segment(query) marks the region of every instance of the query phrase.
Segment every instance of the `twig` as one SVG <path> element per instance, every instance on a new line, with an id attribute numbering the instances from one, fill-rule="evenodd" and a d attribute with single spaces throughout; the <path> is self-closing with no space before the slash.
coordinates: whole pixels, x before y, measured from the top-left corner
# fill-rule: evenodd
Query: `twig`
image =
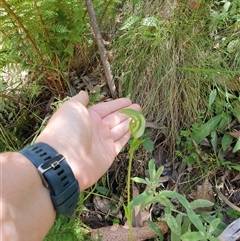
<path id="1" fill-rule="evenodd" d="M 204 156 L 196 143 L 192 138 L 192 141 L 195 147 L 195 149 L 198 155 L 199 155 L 203 162 L 205 162 L 209 160 L 209 159 Z"/>
<path id="2" fill-rule="evenodd" d="M 240 208 L 229 201 L 227 197 L 224 196 L 218 187 L 216 187 L 216 190 L 218 195 L 227 205 L 233 209 L 234 209 L 239 212 L 240 212 Z"/>
<path id="3" fill-rule="evenodd" d="M 105 73 L 112 98 L 117 98 L 116 88 L 114 82 L 113 77 L 108 59 L 107 54 L 103 41 L 96 17 L 96 16 L 92 2 L 92 0 L 85 0 L 86 5 L 88 10 L 88 12 L 92 26 L 93 30 L 96 40 L 99 50 Z"/>

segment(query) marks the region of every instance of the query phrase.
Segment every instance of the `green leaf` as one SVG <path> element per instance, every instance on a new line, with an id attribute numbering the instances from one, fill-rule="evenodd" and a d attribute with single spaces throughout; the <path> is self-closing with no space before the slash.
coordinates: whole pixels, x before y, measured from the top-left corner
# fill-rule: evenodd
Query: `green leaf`
<path id="1" fill-rule="evenodd" d="M 164 196 L 160 193 L 156 196 L 154 197 L 152 192 L 151 196 L 150 196 L 144 200 L 141 201 L 143 202 L 141 208 L 143 208 L 150 204 L 158 202 L 162 204 L 162 205 L 166 207 L 170 207 L 173 211 L 175 208 L 174 206 L 168 198 Z"/>
<path id="2" fill-rule="evenodd" d="M 231 5 L 231 2 L 226 0 L 224 2 L 223 8 L 224 12 L 228 12 Z"/>
<path id="3" fill-rule="evenodd" d="M 232 165 L 231 167 L 234 169 L 238 171 L 240 171 L 240 165 Z"/>
<path id="4" fill-rule="evenodd" d="M 210 94 L 209 99 L 208 107 L 210 108 L 214 101 L 215 101 L 217 94 L 217 90 L 215 89 L 213 90 L 212 90 Z"/>
<path id="5" fill-rule="evenodd" d="M 143 142 L 143 140 L 135 139 L 134 139 L 130 145 L 131 145 L 130 148 L 131 149 L 134 151 L 138 149 L 138 148 Z"/>
<path id="6" fill-rule="evenodd" d="M 237 48 L 239 48 L 240 41 L 238 40 L 240 39 L 237 39 L 230 41 L 228 45 L 227 46 L 227 50 L 229 53 L 233 53 Z"/>
<path id="7" fill-rule="evenodd" d="M 148 152 L 152 152 L 154 149 L 154 142 L 152 140 L 148 139 L 147 139 L 143 142 L 143 146 Z"/>
<path id="8" fill-rule="evenodd" d="M 184 220 L 182 226 L 182 233 L 186 233 L 189 229 L 190 231 L 191 221 L 189 218 L 189 217 L 184 217 Z"/>
<path id="9" fill-rule="evenodd" d="M 210 141 L 212 145 L 213 149 L 215 153 L 217 152 L 218 138 L 216 131 L 212 131 L 214 132 L 211 132 L 211 140 Z"/>
<path id="10" fill-rule="evenodd" d="M 207 200 L 203 199 L 197 199 L 190 203 L 191 207 L 193 210 L 197 208 L 202 208 L 214 206 L 212 205 L 215 204 Z"/>
<path id="11" fill-rule="evenodd" d="M 158 235 L 158 239 L 161 239 L 159 240 L 163 241 L 163 237 L 164 239 L 162 231 L 160 229 L 157 225 L 157 224 L 152 221 L 148 220 L 147 223 L 152 230 Z"/>
<path id="12" fill-rule="evenodd" d="M 197 133 L 196 132 L 193 136 L 193 138 L 197 144 L 200 144 L 204 139 L 205 138 L 213 131 L 216 130 L 217 127 L 222 118 L 222 114 L 219 114 L 211 119 L 207 122 L 201 126 Z"/>
<path id="13" fill-rule="evenodd" d="M 175 210 L 175 208 L 171 201 L 164 195 L 163 196 L 161 192 L 159 197 L 158 195 L 158 199 L 157 199 L 159 203 L 160 203 L 166 207 L 168 207 L 172 209 L 170 210 Z"/>
<path id="14" fill-rule="evenodd" d="M 164 220 L 167 222 L 168 226 L 171 230 L 172 233 L 173 231 L 176 235 L 180 235 L 181 233 L 181 225 L 179 226 L 175 218 L 175 217 L 172 216 L 171 212 L 169 207 L 167 207 L 164 209 L 164 213 L 165 215 Z"/>
<path id="15" fill-rule="evenodd" d="M 138 195 L 134 198 L 131 200 L 130 205 L 131 212 L 133 211 L 134 207 L 140 205 L 142 206 L 146 200 L 149 200 L 147 199 L 152 198 L 153 194 L 149 191 L 145 192 L 144 192 Z"/>
<path id="16" fill-rule="evenodd" d="M 139 183 L 145 184 L 150 186 L 151 184 L 151 182 L 147 179 L 145 179 L 137 177 L 132 177 L 134 178 L 131 178 L 134 182 Z"/>
<path id="17" fill-rule="evenodd" d="M 164 166 L 161 166 L 157 171 L 155 175 L 155 177 L 153 181 L 156 183 L 156 181 L 157 183 L 159 179 L 162 174 L 163 170 L 164 170 Z"/>
<path id="18" fill-rule="evenodd" d="M 226 151 L 230 146 L 232 142 L 233 138 L 232 136 L 227 133 L 225 133 L 221 141 L 223 151 Z"/>
<path id="19" fill-rule="evenodd" d="M 97 184 L 96 189 L 100 194 L 107 195 L 109 191 L 109 189 L 105 187 L 101 186 L 98 186 Z"/>
<path id="20" fill-rule="evenodd" d="M 233 153 L 238 152 L 236 151 L 240 150 L 240 138 L 239 138 L 235 145 L 233 149 Z"/>
<path id="21" fill-rule="evenodd" d="M 204 240 L 206 241 L 206 237 L 204 236 L 199 232 L 191 232 L 189 231 L 187 232 L 181 236 L 181 240 L 184 241 L 197 241 Z"/>
<path id="22" fill-rule="evenodd" d="M 156 172 L 156 168 L 154 159 L 151 159 L 148 164 L 149 174 L 151 183 L 152 182 L 153 182 Z"/>
<path id="23" fill-rule="evenodd" d="M 131 214 L 129 214 L 128 209 L 128 205 L 127 207 L 124 203 L 123 206 L 125 215 L 129 221 L 130 217 L 131 219 Z"/>
<path id="24" fill-rule="evenodd" d="M 113 227 L 115 225 L 116 226 L 117 224 L 117 227 L 120 223 L 119 219 L 115 217 L 114 219 L 113 217 Z"/>
<path id="25" fill-rule="evenodd" d="M 179 201 L 185 208 L 187 212 L 188 216 L 196 228 L 200 231 L 205 232 L 205 229 L 200 218 L 198 217 L 192 209 L 191 205 L 187 200 L 187 199 L 180 194 L 169 190 L 163 190 L 165 191 L 161 191 L 161 195 L 165 196 L 169 198 L 177 198 Z"/>
<path id="26" fill-rule="evenodd" d="M 227 226 L 224 222 L 220 221 L 220 222 L 216 228 L 212 233 L 212 235 L 215 235 L 216 237 L 220 235 L 226 228 Z M 204 220 L 209 224 L 215 219 L 216 219 L 216 218 L 213 212 L 202 212 L 201 215 Z M 221 218 L 220 219 L 221 221 Z"/>
<path id="27" fill-rule="evenodd" d="M 160 23 L 158 19 L 155 17 L 147 17 L 143 19 L 141 25 L 143 26 L 154 27 L 159 28 Z"/>
<path id="28" fill-rule="evenodd" d="M 135 5 L 139 4 L 140 0 L 132 0 L 133 4 Z"/>
<path id="29" fill-rule="evenodd" d="M 140 20 L 140 17 L 136 16 L 137 15 L 132 15 L 132 16 L 125 20 L 121 27 L 120 26 L 120 30 L 123 30 L 128 29 L 133 26 L 136 22 Z"/>
<path id="30" fill-rule="evenodd" d="M 219 224 L 220 223 L 220 219 L 218 218 L 214 219 L 209 225 L 208 231 L 211 235 L 213 233 Z"/>
<path id="31" fill-rule="evenodd" d="M 147 31 L 143 31 L 142 33 L 141 31 L 142 37 L 144 40 L 154 40 L 156 37 L 156 35 L 148 32 Z"/>
<path id="32" fill-rule="evenodd" d="M 219 124 L 218 129 L 224 131 L 229 124 L 231 123 L 232 119 L 231 115 L 227 113 L 223 115 L 222 118 L 222 119 Z"/>
<path id="33" fill-rule="evenodd" d="M 181 234 L 182 220 L 182 215 L 180 214 L 178 214 L 175 218 L 177 224 L 179 229 L 178 232 L 178 233 L 171 232 L 171 241 L 180 241 Z"/>
<path id="34" fill-rule="evenodd" d="M 219 239 L 212 236 L 208 236 L 208 240 L 211 241 L 219 241 Z"/>

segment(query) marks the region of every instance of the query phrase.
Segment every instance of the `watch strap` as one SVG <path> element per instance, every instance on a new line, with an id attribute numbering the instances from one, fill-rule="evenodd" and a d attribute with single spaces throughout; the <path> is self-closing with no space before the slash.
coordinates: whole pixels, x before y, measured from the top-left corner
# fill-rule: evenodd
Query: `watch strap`
<path id="1" fill-rule="evenodd" d="M 50 194 L 53 205 L 57 213 L 57 215 L 61 214 L 65 215 L 69 215 L 73 212 L 77 205 L 78 199 L 80 193 L 78 181 L 76 180 L 72 171 L 70 167 L 65 159 L 62 155 L 57 153 L 53 148 L 48 145 L 44 143 L 36 143 L 32 145 L 19 151 L 23 155 L 33 163 L 38 170 L 43 180 L 44 185 L 48 187 L 50 191 Z"/>

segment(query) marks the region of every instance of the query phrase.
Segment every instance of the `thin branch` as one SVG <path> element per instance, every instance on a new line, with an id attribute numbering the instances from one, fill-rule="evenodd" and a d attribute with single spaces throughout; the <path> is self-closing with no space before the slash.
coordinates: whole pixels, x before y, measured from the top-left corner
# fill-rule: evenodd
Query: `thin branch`
<path id="1" fill-rule="evenodd" d="M 113 76 L 111 71 L 110 64 L 108 60 L 107 54 L 103 41 L 96 17 L 96 16 L 92 2 L 92 0 L 85 0 L 92 26 L 93 30 L 96 40 L 99 50 L 105 73 L 112 98 L 117 98 L 117 96 L 115 84 L 113 78 Z"/>

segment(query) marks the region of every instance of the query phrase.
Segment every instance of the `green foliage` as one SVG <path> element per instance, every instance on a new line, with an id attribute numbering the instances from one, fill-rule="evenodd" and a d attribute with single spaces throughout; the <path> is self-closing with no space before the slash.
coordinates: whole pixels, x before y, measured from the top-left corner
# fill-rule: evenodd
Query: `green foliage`
<path id="1" fill-rule="evenodd" d="M 209 207 L 213 205 L 213 203 L 207 200 L 196 200 L 190 203 L 189 203 L 185 197 L 178 193 L 169 190 L 165 190 L 158 192 L 156 188 L 160 186 L 159 179 L 163 171 L 163 167 L 160 167 L 157 171 L 155 165 L 154 160 L 150 160 L 148 165 L 149 173 L 149 178 L 142 179 L 138 178 L 133 178 L 134 181 L 148 185 L 151 188 L 140 194 L 131 201 L 131 209 L 140 204 L 142 209 L 143 208 L 151 204 L 158 202 L 165 206 L 164 212 L 164 216 L 163 220 L 167 222 L 168 226 L 171 230 L 171 241 L 178 241 L 182 240 L 185 241 L 206 240 L 217 241 L 217 236 L 227 227 L 224 223 L 220 221 L 221 219 L 217 217 L 215 213 L 211 213 L 202 212 L 196 213 L 194 210 L 201 207 Z M 177 199 L 184 208 L 186 212 L 181 212 L 175 209 L 175 208 L 171 202 L 171 199 Z M 150 223 L 152 229 L 155 230 L 156 228 L 153 223 Z M 156 230 L 157 235 L 160 230 Z"/>
<path id="2" fill-rule="evenodd" d="M 199 123 L 195 123 L 189 130 L 181 131 L 177 141 L 177 145 L 182 148 L 176 151 L 176 155 L 180 157 L 188 164 L 193 164 L 196 162 L 199 164 L 200 159 L 212 160 L 214 159 L 218 165 L 218 167 L 222 165 L 229 168 L 235 168 L 233 164 L 228 160 L 220 154 L 225 151 L 230 150 L 234 153 L 240 149 L 240 140 L 238 139 L 236 140 L 228 133 L 232 131 L 228 128 L 234 119 L 239 121 L 239 112 L 235 110 L 240 106 L 240 99 L 235 94 L 231 93 L 225 89 L 223 92 L 222 89 L 217 87 L 211 91 L 209 98 L 208 110 L 204 119 L 198 119 Z M 201 145 L 203 141 L 207 142 L 211 150 L 206 151 L 202 150 Z M 213 112 L 216 116 L 211 116 Z"/>
<path id="3" fill-rule="evenodd" d="M 58 95 L 66 90 L 68 78 L 67 72 L 73 68 L 86 68 L 86 64 L 93 54 L 89 54 L 94 48 L 93 44 L 94 39 L 84 0 L 65 1 L 61 2 L 54 0 L 31 1 L 27 0 L 15 1 L 7 1 L 3 0 L 0 5 L 0 34 L 0 43 L 1 49 L 0 68 L 7 66 L 11 63 L 19 63 L 22 67 L 28 69 L 37 80 L 40 75 L 40 80 L 54 91 Z M 96 9 L 97 16 L 101 21 L 105 20 L 104 28 L 107 28 L 115 15 L 114 8 L 119 1 L 117 0 L 107 2 L 99 0 L 94 2 Z"/>
<path id="4" fill-rule="evenodd" d="M 66 70 L 71 57 L 73 57 L 74 45 L 81 42 L 84 34 L 87 34 L 86 22 L 83 17 L 86 9 L 80 5 L 78 1 L 67 1 L 61 2 L 54 0 L 34 1 L 22 0 L 20 5 L 19 1 L 3 1 L 1 4 L 1 31 L 4 35 L 3 48 L 7 50 L 5 54 L 7 55 L 8 61 L 20 63 L 27 65 L 41 67 L 48 69 Z"/>
<path id="5" fill-rule="evenodd" d="M 45 241 L 77 241 L 75 240 L 81 241 L 88 240 L 92 240 L 91 237 L 87 237 L 87 229 L 79 219 L 68 218 L 66 217 L 60 216 L 55 222 L 55 223 L 44 240 Z"/>
<path id="6" fill-rule="evenodd" d="M 212 5 L 212 10 L 211 17 L 212 15 L 213 29 L 214 31 L 218 31 L 219 34 L 225 34 L 228 30 L 230 26 L 235 24 L 239 22 L 240 16 L 240 4 L 238 0 L 230 0 L 232 1 L 226 0 L 222 0 L 224 1 L 215 1 Z"/>
<path id="7" fill-rule="evenodd" d="M 16 79 L 8 79 L 8 85 L 3 84 L 0 88 L 0 129 L 0 151 L 9 151 L 7 150 L 15 151 L 20 149 L 38 128 L 41 124 L 42 120 L 40 116 L 40 107 L 36 105 L 37 100 L 40 96 L 42 91 L 41 87 L 35 82 L 29 86 L 27 78 L 25 81 L 25 84 L 23 84 L 21 79 L 17 75 L 19 74 L 16 72 L 11 73 Z"/>
<path id="8" fill-rule="evenodd" d="M 190 8 L 187 1 L 180 1 L 172 3 L 168 1 L 155 1 L 138 1 L 137 5 L 129 4 L 123 14 L 123 20 L 114 43 L 114 50 L 117 57 L 113 64 L 116 76 L 123 85 L 123 96 L 129 94 L 133 100 L 141 104 L 143 108 L 143 112 L 148 121 L 167 126 L 171 130 L 166 138 L 171 140 L 174 151 L 177 135 L 181 129 L 189 129 L 192 124 L 197 121 L 199 112 L 205 113 L 209 94 L 213 86 L 217 85 L 223 88 L 233 83 L 232 79 L 238 76 L 240 63 L 239 59 L 239 14 L 238 1 L 197 1 L 198 7 Z M 214 15 L 222 13 L 226 2 L 231 2 L 224 19 L 218 18 Z M 236 81 L 235 89 L 238 90 L 239 83 Z M 228 45 L 232 46 L 230 54 Z"/>
<path id="9" fill-rule="evenodd" d="M 240 218 L 240 212 L 236 210 L 232 209 L 230 209 L 227 211 L 227 215 L 228 215 L 235 220 L 238 220 L 236 219 Z"/>
<path id="10" fill-rule="evenodd" d="M 74 214 L 70 217 L 66 217 L 62 215 L 60 216 L 56 219 L 54 224 L 48 233 L 44 240 L 45 241 L 85 241 L 83 240 L 91 241 L 93 240 L 89 234 L 89 231 L 87 227 L 87 226 L 75 215 L 81 213 L 84 207 L 83 204 L 84 196 L 84 192 L 80 192 L 80 197 L 78 203 L 77 209 Z"/>
<path id="11" fill-rule="evenodd" d="M 161 32 L 161 25 L 160 21 L 156 18 L 154 17 L 150 17 L 142 18 L 135 15 L 132 15 L 126 20 L 120 28 L 120 30 L 128 30 L 128 35 L 130 30 L 131 32 L 131 34 L 134 35 L 139 35 L 139 37 L 141 37 L 146 40 L 149 40 L 157 38 L 159 34 L 163 34 Z"/>

